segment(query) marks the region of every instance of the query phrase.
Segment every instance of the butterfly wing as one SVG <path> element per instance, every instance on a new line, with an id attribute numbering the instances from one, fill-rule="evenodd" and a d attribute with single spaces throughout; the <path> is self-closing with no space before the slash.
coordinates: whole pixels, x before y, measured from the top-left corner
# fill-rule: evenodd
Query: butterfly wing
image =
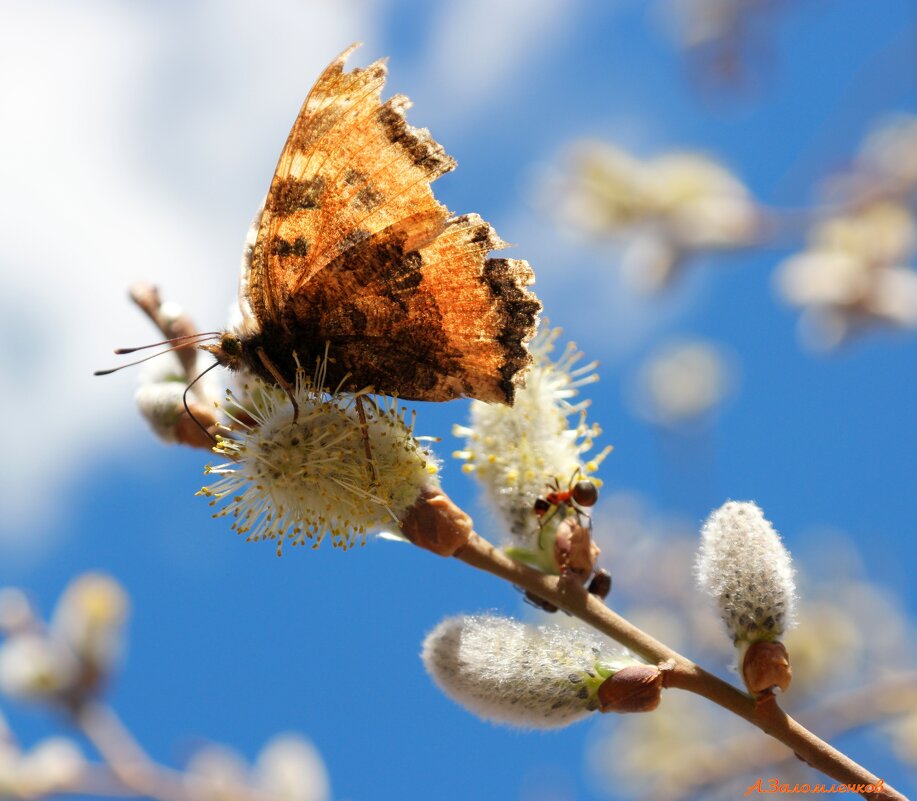
<path id="1" fill-rule="evenodd" d="M 488 223 L 475 214 L 448 219 L 442 232 L 430 242 L 414 250 L 404 243 L 409 234 L 394 226 L 365 239 L 323 269 L 321 280 L 308 282 L 291 300 L 294 315 L 301 320 L 309 319 L 308 336 L 315 342 L 331 342 L 338 370 L 355 376 L 357 384 L 409 399 L 443 401 L 462 396 L 511 404 L 521 373 L 531 358 L 524 344 L 534 331 L 540 303 L 524 288 L 534 280 L 529 265 L 522 260 L 486 258 L 489 251 L 505 246 Z"/>
<path id="2" fill-rule="evenodd" d="M 523 343 L 532 335 L 539 303 L 524 288 L 533 278 L 525 262 L 486 258 L 488 251 L 502 245 L 488 224 L 473 216 L 452 218 L 434 196 L 429 184 L 456 165 L 425 129 L 413 129 L 403 118 L 409 103 L 402 95 L 380 102 L 386 72 L 384 62 L 344 72 L 348 49 L 325 70 L 306 99 L 283 150 L 266 202 L 252 253 L 247 292 L 250 309 L 263 330 L 273 329 L 275 340 L 305 356 L 329 342 L 336 362 L 360 385 L 373 385 L 380 392 L 425 400 L 444 400 L 461 395 L 511 402 L 518 373 L 530 361 Z M 263 347 L 278 364 L 288 363 L 290 354 L 272 353 L 267 336 Z"/>
<path id="3" fill-rule="evenodd" d="M 396 96 L 381 105 L 380 96 L 386 73 L 383 61 L 344 73 L 343 66 L 356 44 L 333 61 L 320 76 L 301 109 L 282 152 L 267 196 L 252 257 L 249 281 L 252 312 L 260 319 L 276 319 L 289 297 L 352 243 L 354 235 L 370 234 L 414 212 L 424 212 L 419 222 L 429 238 L 436 236 L 449 212 L 435 200 L 428 183 L 456 165 L 426 132 L 409 130 L 402 116 L 407 100 Z"/>

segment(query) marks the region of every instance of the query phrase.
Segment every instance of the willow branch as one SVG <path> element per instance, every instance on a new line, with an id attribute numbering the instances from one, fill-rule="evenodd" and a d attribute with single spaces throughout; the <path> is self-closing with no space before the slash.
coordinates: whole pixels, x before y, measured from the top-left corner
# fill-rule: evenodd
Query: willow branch
<path id="1" fill-rule="evenodd" d="M 153 284 L 137 283 L 130 288 L 130 297 L 158 328 L 167 340 L 182 337 L 191 337 L 198 333 L 197 328 L 189 316 L 178 310 L 174 303 L 171 308 L 162 302 L 158 289 Z M 175 349 L 175 353 L 181 363 L 186 381 L 190 382 L 197 374 L 197 350 L 193 344 Z"/>
<path id="2" fill-rule="evenodd" d="M 805 728 L 782 710 L 773 696 L 758 702 L 742 691 L 704 670 L 688 659 L 636 627 L 606 606 L 577 583 L 546 575 L 513 560 L 475 533 L 471 533 L 466 543 L 454 553 L 455 557 L 469 565 L 497 576 L 550 602 L 622 644 L 651 663 L 669 662 L 673 665 L 667 672 L 666 685 L 697 694 L 736 714 L 788 747 L 802 760 L 839 783 L 847 785 L 878 785 L 879 778 Z M 905 797 L 888 785 L 883 785 L 881 791 L 859 794 L 870 801 L 906 801 Z"/>
<path id="3" fill-rule="evenodd" d="M 75 715 L 76 723 L 97 749 L 110 768 L 115 778 L 130 792 L 164 801 L 189 801 L 190 797 L 182 780 L 182 775 L 158 765 L 147 754 L 112 710 L 99 702 L 85 704 Z"/>
<path id="4" fill-rule="evenodd" d="M 753 771 L 763 772 L 795 760 L 795 756 L 778 740 L 761 740 L 759 736 L 752 732 L 715 745 L 695 744 L 691 750 L 691 764 L 702 764 L 706 767 L 702 776 L 687 768 L 670 776 L 665 789 L 653 788 L 652 797 L 658 801 L 677 801 L 697 797 L 701 791 L 721 784 L 727 780 L 748 774 Z M 807 729 L 820 732 L 822 737 L 836 737 L 854 730 L 886 720 L 891 716 L 917 711 L 917 673 L 908 673 L 881 680 L 857 690 L 831 696 L 816 706 L 799 712 L 799 717 Z"/>
<path id="5" fill-rule="evenodd" d="M 108 765 L 104 764 L 99 765 L 93 764 L 85 767 L 81 774 L 72 785 L 58 788 L 58 792 L 63 792 L 69 795 L 78 795 L 114 797 L 136 797 L 141 795 L 138 791 L 127 788 Z"/>
<path id="6" fill-rule="evenodd" d="M 75 722 L 100 753 L 110 774 L 98 769 L 70 791 L 82 794 L 91 793 L 126 796 L 143 796 L 162 801 L 194 801 L 201 797 L 201 783 L 207 780 L 162 766 L 150 757 L 111 708 L 100 702 L 85 704 L 75 715 Z M 253 786 L 236 786 L 232 787 L 232 797 L 241 801 L 273 801 L 266 794 Z"/>

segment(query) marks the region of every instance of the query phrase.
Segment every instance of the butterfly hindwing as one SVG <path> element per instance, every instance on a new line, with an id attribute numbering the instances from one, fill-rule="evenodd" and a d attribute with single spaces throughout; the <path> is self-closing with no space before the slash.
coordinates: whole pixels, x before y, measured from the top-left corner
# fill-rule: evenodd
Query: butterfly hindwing
<path id="1" fill-rule="evenodd" d="M 489 401 L 511 403 L 519 374 L 531 360 L 523 344 L 533 332 L 540 303 L 524 288 L 534 280 L 527 262 L 509 259 L 487 259 L 488 252 L 505 246 L 491 227 L 475 214 L 448 219 L 443 233 L 419 249 L 405 244 L 410 232 L 394 226 L 365 239 L 323 269 L 321 280 L 308 282 L 289 302 L 293 326 L 311 342 L 332 342 L 337 371 L 360 375 L 360 384 L 397 388 L 401 397 L 440 401 L 466 395 Z"/>

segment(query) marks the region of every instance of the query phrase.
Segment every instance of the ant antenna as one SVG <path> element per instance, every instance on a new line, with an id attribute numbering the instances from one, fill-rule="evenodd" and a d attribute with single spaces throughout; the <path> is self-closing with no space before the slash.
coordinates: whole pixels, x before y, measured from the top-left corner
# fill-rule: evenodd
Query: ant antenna
<path id="1" fill-rule="evenodd" d="M 146 348 L 165 344 L 183 339 L 187 339 L 190 341 L 182 342 L 167 349 L 137 360 L 114 368 L 94 371 L 94 376 L 99 376 L 108 375 L 123 369 L 137 365 L 164 354 L 194 345 L 197 345 L 216 334 L 199 334 L 194 337 L 204 337 L 199 341 L 195 341 L 188 337 L 180 337 L 151 345 L 134 348 L 116 350 L 115 353 L 121 355 L 129 353 Z"/>
<path id="2" fill-rule="evenodd" d="M 188 405 L 187 397 L 190 391 L 199 380 L 210 371 L 219 365 L 219 362 L 214 362 L 213 364 L 201 372 L 185 389 L 183 395 L 183 402 L 184 408 L 187 413 L 200 429 L 216 444 L 217 439 L 195 416 Z"/>

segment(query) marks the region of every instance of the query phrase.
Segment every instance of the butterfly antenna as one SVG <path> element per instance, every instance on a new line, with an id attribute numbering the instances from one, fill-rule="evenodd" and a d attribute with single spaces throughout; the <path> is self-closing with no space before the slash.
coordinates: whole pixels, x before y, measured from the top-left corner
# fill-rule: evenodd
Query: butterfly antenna
<path id="1" fill-rule="evenodd" d="M 186 412 L 200 429 L 216 444 L 217 438 L 203 425 L 193 413 L 188 403 L 187 397 L 190 391 L 198 381 L 210 371 L 219 365 L 219 362 L 215 362 L 196 376 L 185 389 L 183 395 L 183 405 Z"/>
<path id="2" fill-rule="evenodd" d="M 184 347 L 193 344 L 190 340 L 194 340 L 200 338 L 204 340 L 208 338 L 219 336 L 221 332 L 204 332 L 179 336 L 162 341 L 141 346 L 128 348 L 118 348 L 113 352 L 117 355 L 125 355 L 133 353 L 137 351 L 165 345 L 172 345 L 178 343 L 183 343 L 179 346 Z"/>
<path id="3" fill-rule="evenodd" d="M 183 348 L 199 344 L 197 341 L 190 340 L 173 346 L 164 350 L 150 355 L 132 362 L 113 368 L 94 371 L 94 376 L 101 376 L 111 374 L 120 370 L 137 365 L 167 353 L 176 351 Z M 175 340 L 167 340 L 158 344 L 130 349 L 120 349 L 115 351 L 116 354 L 126 354 L 149 347 L 153 347 L 157 345 L 167 344 Z M 208 337 L 213 335 L 205 335 Z M 200 341 L 205 341 L 206 338 Z"/>

